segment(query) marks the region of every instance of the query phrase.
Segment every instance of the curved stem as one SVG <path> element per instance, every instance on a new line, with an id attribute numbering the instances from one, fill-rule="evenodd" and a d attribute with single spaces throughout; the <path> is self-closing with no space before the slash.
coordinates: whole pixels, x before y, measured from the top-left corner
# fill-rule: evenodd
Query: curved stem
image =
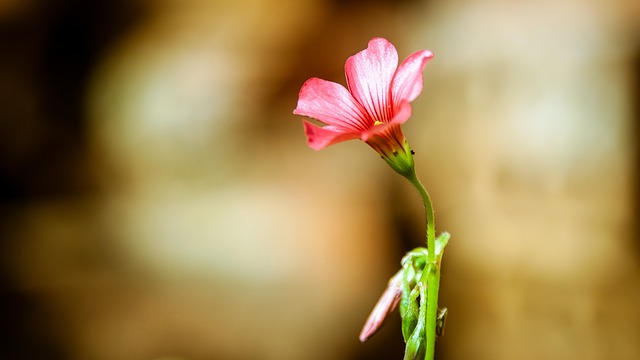
<path id="1" fill-rule="evenodd" d="M 438 298 L 440 275 L 439 265 L 437 261 L 435 243 L 435 228 L 433 207 L 428 193 L 414 172 L 406 178 L 412 183 L 419 193 L 422 199 L 426 213 L 427 231 L 427 246 L 428 250 L 427 263 L 423 271 L 427 271 L 427 302 L 426 325 L 426 349 L 425 360 L 433 360 L 435 352 L 436 326 L 436 322 L 438 307 Z"/>
<path id="2" fill-rule="evenodd" d="M 412 184 L 420 194 L 425 210 L 426 215 L 427 235 L 428 261 L 428 263 L 436 263 L 435 244 L 435 225 L 434 212 L 430 197 L 424 186 L 422 184 L 415 173 L 414 171 L 410 176 L 407 176 L 407 178 Z"/>

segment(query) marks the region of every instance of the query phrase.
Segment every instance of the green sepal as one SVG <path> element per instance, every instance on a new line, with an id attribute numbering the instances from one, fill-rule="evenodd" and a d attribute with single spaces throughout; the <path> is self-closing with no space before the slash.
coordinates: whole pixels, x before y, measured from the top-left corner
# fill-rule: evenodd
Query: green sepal
<path id="1" fill-rule="evenodd" d="M 402 332 L 404 341 L 407 342 L 414 330 L 418 321 L 419 312 L 418 301 L 419 292 L 416 285 L 421 281 L 426 288 L 426 280 L 421 280 L 423 276 L 422 273 L 427 261 L 428 253 L 427 249 L 423 247 L 419 247 L 407 253 L 401 261 L 403 274 L 402 289 L 402 293 L 399 308 L 402 321 Z"/>
<path id="2" fill-rule="evenodd" d="M 394 149 L 391 151 L 382 152 L 381 155 L 387 164 L 395 171 L 401 175 L 407 178 L 415 175 L 415 167 L 413 155 L 413 151 L 411 150 L 407 141 L 405 140 L 402 149 Z"/>
<path id="3" fill-rule="evenodd" d="M 410 293 L 406 301 L 404 314 L 402 317 L 402 323 L 401 325 L 403 338 L 406 343 L 416 327 L 419 319 L 419 311 L 418 300 L 419 292 L 416 286 Z"/>
<path id="4" fill-rule="evenodd" d="M 424 358 L 426 351 L 426 328 L 427 306 L 426 302 L 427 296 L 427 289 L 426 284 L 418 283 L 416 287 L 419 291 L 420 301 L 420 305 L 417 323 L 406 344 L 404 360 L 415 360 Z"/>

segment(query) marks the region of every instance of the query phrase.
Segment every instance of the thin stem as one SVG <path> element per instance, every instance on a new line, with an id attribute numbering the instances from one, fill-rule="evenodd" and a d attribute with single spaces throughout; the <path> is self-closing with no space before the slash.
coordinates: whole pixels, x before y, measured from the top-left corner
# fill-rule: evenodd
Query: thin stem
<path id="1" fill-rule="evenodd" d="M 428 258 L 428 263 L 436 263 L 435 244 L 435 231 L 434 212 L 430 197 L 424 186 L 422 184 L 415 173 L 414 171 L 410 176 L 407 176 L 407 178 L 414 186 L 419 193 L 421 197 L 426 212 L 427 238 Z"/>
<path id="2" fill-rule="evenodd" d="M 426 326 L 426 349 L 425 360 L 433 360 L 435 352 L 436 326 L 436 322 L 438 307 L 438 298 L 440 275 L 439 265 L 436 260 L 434 212 L 432 204 L 428 193 L 417 177 L 414 171 L 407 179 L 412 183 L 419 193 L 422 199 L 426 213 L 427 231 L 427 246 L 428 250 L 427 263 L 423 271 L 427 271 L 427 303 Z"/>
<path id="3" fill-rule="evenodd" d="M 440 271 L 437 264 L 429 263 L 425 269 L 425 270 L 429 269 L 427 284 L 427 307 L 426 348 L 425 360 L 433 360 L 435 353 L 436 327 L 436 323 L 438 308 L 438 299 L 440 275 Z"/>

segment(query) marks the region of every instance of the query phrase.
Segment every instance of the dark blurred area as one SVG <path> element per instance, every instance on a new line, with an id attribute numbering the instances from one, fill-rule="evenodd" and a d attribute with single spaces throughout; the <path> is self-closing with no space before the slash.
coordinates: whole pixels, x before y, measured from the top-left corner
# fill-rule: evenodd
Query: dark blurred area
<path id="1" fill-rule="evenodd" d="M 0 106 L 2 110 L 0 125 L 0 195 L 1 207 L 0 232 L 2 255 L 1 293 L 2 297 L 2 325 L 0 357 L 4 359 L 71 359 L 69 351 L 58 337 L 56 315 L 46 310 L 46 300 L 42 298 L 42 288 L 27 288 L 18 280 L 13 266 L 16 251 L 22 240 L 19 236 L 22 219 L 29 214 L 33 206 L 52 201 L 67 201 L 96 192 L 96 183 L 90 171 L 85 117 L 83 107 L 88 80 L 93 67 L 108 44 L 129 30 L 141 13 L 139 4 L 120 2 L 51 1 L 42 3 L 27 1 L 2 1 L 0 5 L 0 46 L 3 55 L 0 59 Z"/>
<path id="2" fill-rule="evenodd" d="M 86 90 L 93 68 L 110 44 L 130 30 L 143 14 L 142 5 L 128 1 L 99 2 L 67 1 L 49 1 L 45 3 L 7 1 L 1 16 L 3 56 L 1 62 L 3 119 L 2 124 L 2 200 L 19 202 L 31 199 L 54 197 L 85 191 L 92 187 L 87 164 L 86 122 L 83 105 L 86 97 Z"/>
<path id="3" fill-rule="evenodd" d="M 193 0 L 38 1 L 0 0 L 0 249 L 2 253 L 0 359 L 155 360 L 242 359 L 386 359 L 403 357 L 399 317 L 394 315 L 368 344 L 357 342 L 359 330 L 405 251 L 422 244 L 424 222 L 417 196 L 365 145 L 354 140 L 316 153 L 306 147 L 300 119 L 292 115 L 300 85 L 312 75 L 344 84 L 343 65 L 347 57 L 365 48 L 370 37 L 384 36 L 396 45 L 401 59 L 418 49 L 428 48 L 437 55 L 425 71 L 425 88 L 404 131 L 416 152 L 417 168 L 435 203 L 438 230 L 454 234 L 444 258 L 440 302 L 450 310 L 445 336 L 437 344 L 438 359 L 636 359 L 640 357 L 640 251 L 638 239 L 638 127 L 640 113 L 640 6 L 632 2 L 482 2 L 317 0 L 239 1 Z"/>

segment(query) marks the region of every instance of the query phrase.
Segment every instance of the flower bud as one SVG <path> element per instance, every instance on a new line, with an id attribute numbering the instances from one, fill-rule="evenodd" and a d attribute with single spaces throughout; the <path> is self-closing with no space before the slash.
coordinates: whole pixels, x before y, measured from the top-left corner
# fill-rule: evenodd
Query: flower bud
<path id="1" fill-rule="evenodd" d="M 401 283 L 402 285 L 402 270 L 389 280 L 387 287 L 378 301 L 368 318 L 360 334 L 359 338 L 361 342 L 365 342 L 379 330 L 387 316 L 389 314 L 396 308 L 400 299 L 402 292 Z"/>

